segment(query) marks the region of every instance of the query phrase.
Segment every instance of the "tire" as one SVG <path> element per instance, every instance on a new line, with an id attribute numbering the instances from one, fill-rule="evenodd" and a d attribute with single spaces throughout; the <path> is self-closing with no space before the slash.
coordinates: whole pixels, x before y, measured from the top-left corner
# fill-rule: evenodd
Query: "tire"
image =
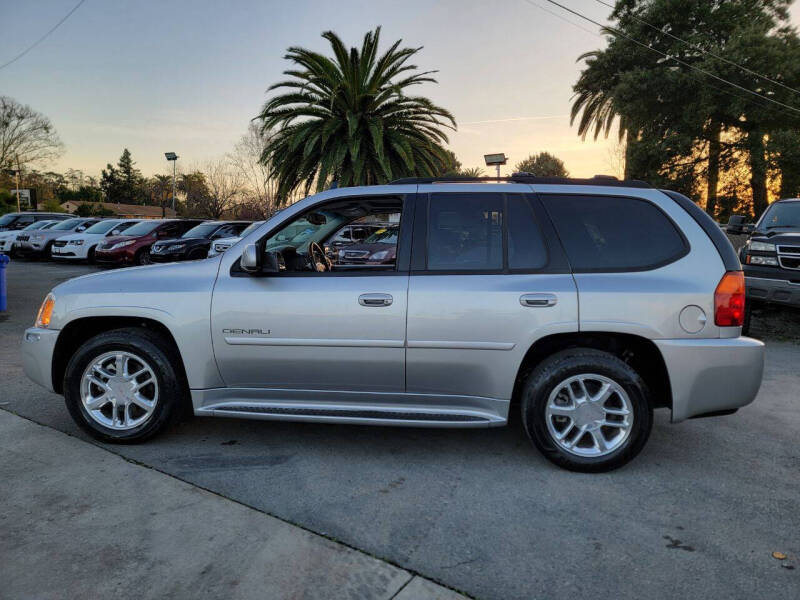
<path id="1" fill-rule="evenodd" d="M 42 252 L 40 257 L 44 260 L 53 262 L 51 261 L 55 260 L 52 257 L 52 252 L 53 242 L 49 242 L 45 247 Z"/>
<path id="2" fill-rule="evenodd" d="M 529 438 L 547 459 L 565 469 L 582 472 L 605 472 L 621 467 L 633 459 L 643 448 L 650 434 L 653 418 L 653 406 L 647 386 L 635 370 L 615 355 L 594 349 L 574 348 L 559 352 L 542 361 L 528 376 L 523 386 L 521 406 L 523 426 Z M 584 409 L 585 391 L 591 397 L 601 397 L 603 390 L 610 390 L 610 396 L 604 401 L 588 401 Z M 619 422 L 619 426 L 606 426 L 600 424 Z M 627 409 L 629 415 L 618 414 Z M 571 443 L 573 448 L 565 448 Z"/>
<path id="3" fill-rule="evenodd" d="M 149 248 L 143 248 L 138 251 L 135 256 L 135 264 L 141 266 L 152 264 L 152 261 L 149 255 Z"/>
<path id="4" fill-rule="evenodd" d="M 63 388 L 66 405 L 73 419 L 79 427 L 97 440 L 108 443 L 139 443 L 155 435 L 179 418 L 188 398 L 188 391 L 178 367 L 180 359 L 175 349 L 162 335 L 144 328 L 124 328 L 101 333 L 85 342 L 70 359 L 66 369 Z M 137 404 L 126 400 L 123 392 L 119 391 L 127 382 L 116 378 L 116 356 L 127 358 L 122 372 L 138 372 L 145 367 L 150 370 L 130 380 L 140 383 L 153 380 L 142 388 L 141 397 L 152 403 L 147 411 Z M 102 370 L 92 373 L 96 379 L 109 385 L 104 388 L 94 384 L 87 384 L 84 379 L 91 366 L 100 360 Z M 98 404 L 102 404 L 103 388 L 106 396 L 121 404 L 117 405 L 109 400 L 99 409 L 90 411 L 85 401 L 93 396 L 99 397 Z"/>
<path id="5" fill-rule="evenodd" d="M 751 299 L 746 298 L 745 303 L 743 324 L 742 327 L 742 335 L 746 336 L 750 335 L 752 313 L 754 301 Z"/>
<path id="6" fill-rule="evenodd" d="M 96 246 L 92 246 L 87 252 L 87 264 L 91 265 L 95 264 L 95 250 Z"/>
<path id="7" fill-rule="evenodd" d="M 208 251 L 201 249 L 195 249 L 190 252 L 187 256 L 187 260 L 198 260 L 207 258 Z"/>

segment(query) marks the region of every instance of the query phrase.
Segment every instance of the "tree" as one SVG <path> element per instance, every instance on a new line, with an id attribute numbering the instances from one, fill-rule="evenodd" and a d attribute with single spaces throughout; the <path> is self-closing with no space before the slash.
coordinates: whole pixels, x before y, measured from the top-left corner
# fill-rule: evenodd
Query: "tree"
<path id="1" fill-rule="evenodd" d="M 461 175 L 465 177 L 481 177 L 485 176 L 484 170 L 480 167 L 474 167 L 470 168 L 464 168 L 459 170 L 457 174 Z"/>
<path id="2" fill-rule="evenodd" d="M 340 186 L 377 184 L 405 176 L 430 176 L 439 173 L 447 161 L 446 150 L 440 145 L 448 140 L 443 128 L 455 129 L 456 123 L 452 114 L 424 97 L 407 95 L 407 87 L 433 82 L 432 71 L 420 72 L 408 62 L 421 48 L 400 48 L 402 40 L 395 41 L 382 55 L 378 54 L 380 27 L 365 35 L 361 47 L 348 50 L 338 36 L 330 31 L 321 34 L 332 46 L 333 58 L 299 47 L 291 47 L 285 57 L 298 67 L 284 72 L 290 79 L 275 84 L 268 89 L 286 91 L 266 101 L 258 117 L 262 133 L 275 130 L 262 154 L 262 163 L 270 165 L 270 172 L 278 181 L 278 197 L 284 197 L 300 186 L 307 192 L 316 184 L 318 192 L 334 181 Z"/>
<path id="3" fill-rule="evenodd" d="M 272 136 L 271 132 L 262 133 L 260 127 L 254 122 L 250 122 L 247 131 L 238 142 L 230 156 L 231 162 L 240 175 L 242 182 L 242 189 L 241 193 L 243 208 L 251 216 L 257 219 L 266 219 L 291 198 L 285 196 L 279 199 L 277 191 L 277 183 L 270 175 L 271 164 L 262 162 L 261 158 Z"/>
<path id="4" fill-rule="evenodd" d="M 0 96 L 0 168 L 11 166 L 15 168 L 45 163 L 56 158 L 63 153 L 63 145 L 50 119 L 43 115 L 7 96 Z"/>
<path id="5" fill-rule="evenodd" d="M 525 172 L 542 177 L 568 177 L 569 175 L 562 160 L 547 152 L 541 152 L 537 154 L 532 154 L 522 161 L 516 164 L 515 171 L 520 172 Z"/>
<path id="6" fill-rule="evenodd" d="M 185 198 L 183 204 L 178 206 L 179 212 L 185 216 L 193 216 L 197 217 L 204 216 L 204 208 L 209 192 L 206 176 L 202 171 L 195 170 L 189 173 L 180 175 L 177 187 L 179 191 L 183 193 Z"/>
<path id="7" fill-rule="evenodd" d="M 101 179 L 100 186 L 108 202 L 131 204 L 142 204 L 147 196 L 144 187 L 144 178 L 136 167 L 129 150 L 125 148 L 117 164 L 116 168 L 109 163 L 101 173 Z"/>
<path id="8" fill-rule="evenodd" d="M 225 212 L 232 210 L 239 199 L 243 188 L 241 175 L 235 167 L 226 159 L 208 161 L 204 166 L 205 181 L 207 188 L 207 193 L 200 198 L 200 208 L 204 216 L 214 219 L 220 219 Z"/>

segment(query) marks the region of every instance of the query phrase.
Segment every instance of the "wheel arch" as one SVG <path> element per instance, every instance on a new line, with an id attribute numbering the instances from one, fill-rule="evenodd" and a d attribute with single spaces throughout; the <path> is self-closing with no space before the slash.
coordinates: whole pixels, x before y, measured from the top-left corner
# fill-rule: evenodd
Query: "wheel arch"
<path id="1" fill-rule="evenodd" d="M 622 359 L 638 372 L 647 385 L 653 397 L 655 408 L 672 408 L 672 392 L 667 367 L 661 352 L 651 340 L 637 335 L 614 332 L 591 331 L 585 332 L 559 333 L 543 337 L 533 343 L 526 353 L 517 372 L 512 399 L 514 405 L 519 402 L 524 381 L 527 376 L 540 362 L 556 352 L 571 348 L 590 348 L 608 352 Z"/>
<path id="2" fill-rule="evenodd" d="M 54 349 L 51 370 L 52 383 L 54 391 L 59 394 L 63 393 L 63 381 L 67 365 L 70 359 L 81 345 L 94 336 L 104 332 L 122 328 L 137 327 L 157 332 L 171 345 L 178 359 L 176 367 L 179 375 L 188 390 L 188 380 L 182 354 L 180 352 L 175 337 L 167 326 L 155 319 L 145 317 L 129 316 L 92 316 L 74 319 L 65 325 L 59 334 Z"/>

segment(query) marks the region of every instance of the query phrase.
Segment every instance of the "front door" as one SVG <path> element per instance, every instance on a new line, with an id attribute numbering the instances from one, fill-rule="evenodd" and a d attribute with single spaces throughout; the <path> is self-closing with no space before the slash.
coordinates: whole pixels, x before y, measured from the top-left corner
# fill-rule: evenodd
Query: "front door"
<path id="1" fill-rule="evenodd" d="M 405 386 L 405 335 L 408 282 L 408 270 L 375 258 L 363 265 L 333 265 L 323 272 L 310 270 L 308 256 L 313 241 L 321 247 L 344 225 L 354 220 L 377 219 L 398 222 L 402 207 L 402 198 L 379 199 L 371 198 L 323 205 L 286 223 L 263 240 L 265 250 L 279 253 L 282 271 L 257 277 L 233 271 L 220 273 L 213 293 L 211 326 L 214 351 L 220 371 L 227 387 L 401 393 Z"/>

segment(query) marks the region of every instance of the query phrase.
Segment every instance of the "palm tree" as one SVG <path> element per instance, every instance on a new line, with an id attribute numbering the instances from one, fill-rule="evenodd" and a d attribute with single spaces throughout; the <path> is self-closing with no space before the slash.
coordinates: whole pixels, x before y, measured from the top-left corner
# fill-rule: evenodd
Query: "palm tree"
<path id="1" fill-rule="evenodd" d="M 626 118 L 617 110 L 613 90 L 618 73 L 613 72 L 613 66 L 605 64 L 606 53 L 600 49 L 581 54 L 576 61 L 586 60 L 587 65 L 574 87 L 575 94 L 570 116 L 570 125 L 574 124 L 576 118 L 582 112 L 578 125 L 578 133 L 584 141 L 593 129 L 593 139 L 597 139 L 601 133 L 607 138 L 615 121 L 619 119 L 619 140 L 626 139 L 625 174 L 627 178 L 630 165 L 629 153 L 636 138 L 636 133 Z"/>
<path id="2" fill-rule="evenodd" d="M 334 182 L 341 186 L 378 184 L 402 176 L 431 176 L 440 173 L 448 158 L 442 144 L 448 142 L 443 128 L 455 129 L 455 120 L 449 111 L 436 105 L 425 97 L 405 95 L 404 90 L 411 86 L 436 81 L 430 76 L 433 71 L 417 72 L 417 67 L 406 63 L 421 48 L 400 48 L 401 40 L 396 41 L 382 55 L 378 55 L 380 31 L 380 27 L 365 35 L 360 49 L 352 48 L 348 51 L 339 37 L 330 31 L 321 34 L 332 46 L 333 58 L 299 47 L 289 48 L 286 58 L 300 67 L 283 72 L 291 78 L 271 86 L 268 90 L 283 89 L 288 91 L 268 100 L 258 116 L 263 131 L 275 130 L 261 156 L 262 163 L 271 165 L 271 175 L 278 180 L 278 195 L 283 198 L 301 185 L 307 194 L 316 181 L 317 192 Z"/>

